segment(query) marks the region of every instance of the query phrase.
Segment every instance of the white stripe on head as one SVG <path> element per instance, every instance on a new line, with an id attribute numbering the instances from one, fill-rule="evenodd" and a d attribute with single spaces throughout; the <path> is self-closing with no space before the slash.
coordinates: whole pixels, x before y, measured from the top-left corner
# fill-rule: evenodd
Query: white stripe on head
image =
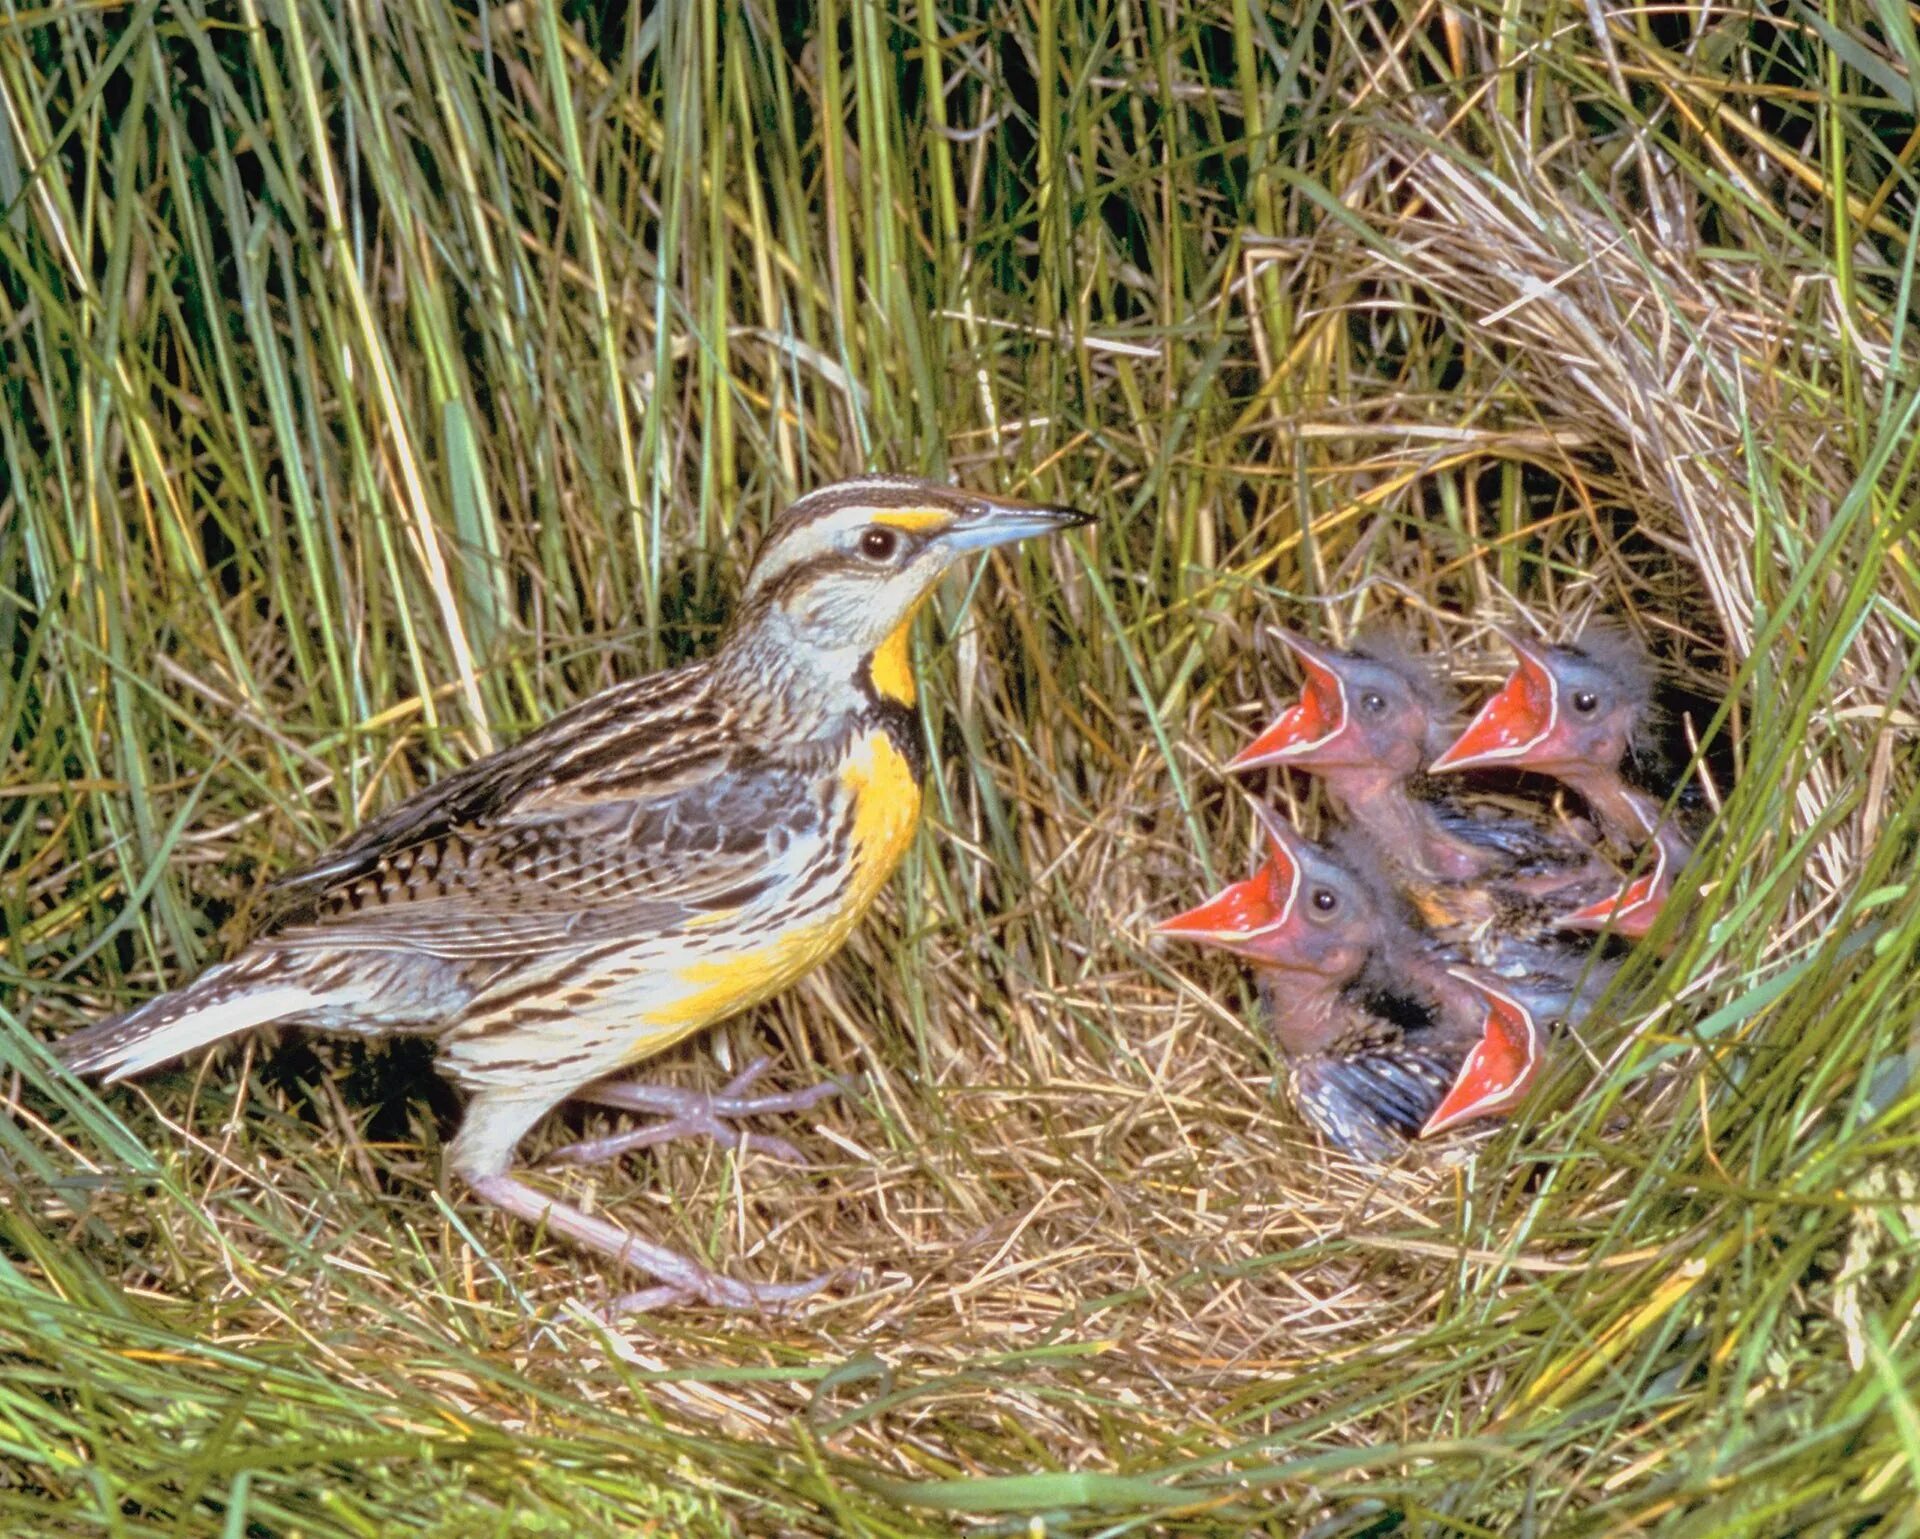
<path id="1" fill-rule="evenodd" d="M 888 512 L 925 511 L 931 522 L 960 513 L 969 494 L 948 485 L 905 476 L 875 475 L 837 482 L 818 488 L 796 500 L 776 518 L 755 554 L 748 573 L 743 598 L 749 600 L 795 568 L 841 547 L 852 530 Z"/>

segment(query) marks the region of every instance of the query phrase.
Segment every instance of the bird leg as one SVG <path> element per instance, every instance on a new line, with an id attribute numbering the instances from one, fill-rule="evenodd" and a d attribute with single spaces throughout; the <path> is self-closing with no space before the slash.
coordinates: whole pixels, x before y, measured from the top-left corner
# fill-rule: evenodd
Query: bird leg
<path id="1" fill-rule="evenodd" d="M 816 1293 L 836 1279 L 832 1273 L 791 1284 L 753 1284 L 730 1279 L 681 1254 L 648 1241 L 612 1223 L 550 1197 L 503 1173 L 465 1178 L 474 1195 L 520 1220 L 540 1226 L 577 1246 L 657 1279 L 658 1285 L 614 1300 L 602 1313 L 606 1316 L 695 1301 L 726 1309 L 777 1311 Z"/>
<path id="2" fill-rule="evenodd" d="M 807 1159 L 792 1143 L 774 1134 L 753 1133 L 732 1125 L 734 1119 L 765 1114 L 802 1112 L 836 1092 L 839 1086 L 827 1081 L 800 1091 L 749 1096 L 744 1094 L 770 1066 L 771 1059 L 762 1055 L 716 1093 L 630 1081 L 619 1081 L 587 1087 L 575 1093 L 572 1099 L 665 1117 L 665 1121 L 564 1146 L 550 1157 L 553 1161 L 580 1164 L 605 1162 L 636 1148 L 650 1147 L 684 1137 L 704 1136 L 729 1149 L 753 1148 L 783 1162 L 805 1166 Z"/>

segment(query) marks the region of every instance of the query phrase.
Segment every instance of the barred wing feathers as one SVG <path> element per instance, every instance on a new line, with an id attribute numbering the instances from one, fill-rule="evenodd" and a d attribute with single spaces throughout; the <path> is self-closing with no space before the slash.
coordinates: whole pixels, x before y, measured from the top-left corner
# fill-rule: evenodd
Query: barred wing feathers
<path id="1" fill-rule="evenodd" d="M 787 854 L 826 813 L 802 768 L 741 743 L 712 694 L 708 669 L 698 664 L 603 691 L 510 747 L 444 779 L 371 821 L 309 867 L 275 882 L 263 930 L 242 953 L 177 990 L 62 1039 L 56 1050 L 70 1069 L 120 1079 L 250 1027 L 290 1018 L 423 1030 L 463 1004 L 480 978 L 503 965 L 577 947 L 643 939 L 749 903 L 791 863 Z"/>
<path id="2" fill-rule="evenodd" d="M 254 944 L 279 953 L 396 950 L 454 961 L 528 959 L 551 952 L 661 936 L 714 915 L 746 906 L 790 872 L 787 856 L 826 815 L 816 790 L 799 774 L 761 765 L 756 773 L 714 775 L 702 786 L 678 785 L 668 797 L 605 802 L 560 813 L 499 817 L 484 825 L 465 825 L 410 844 L 315 894 L 308 904 Z"/>

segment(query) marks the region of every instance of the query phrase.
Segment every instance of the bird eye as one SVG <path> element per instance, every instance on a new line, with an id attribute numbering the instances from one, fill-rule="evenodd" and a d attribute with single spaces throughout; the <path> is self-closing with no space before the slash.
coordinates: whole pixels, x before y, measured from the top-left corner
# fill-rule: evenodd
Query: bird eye
<path id="1" fill-rule="evenodd" d="M 1338 895 L 1328 888 L 1316 888 L 1311 895 L 1311 901 L 1315 909 L 1323 914 L 1331 914 L 1339 907 Z"/>
<path id="2" fill-rule="evenodd" d="M 1572 693 L 1571 702 L 1576 712 L 1584 715 L 1591 714 L 1598 708 L 1599 702 L 1597 694 L 1592 691 L 1582 690 Z"/>
<path id="3" fill-rule="evenodd" d="M 862 555 L 875 562 L 885 562 L 892 559 L 898 549 L 899 539 L 896 532 L 882 527 L 874 527 L 866 530 L 861 537 L 860 550 Z"/>
<path id="4" fill-rule="evenodd" d="M 1369 714 L 1376 715 L 1381 714 L 1386 708 L 1387 703 L 1384 696 L 1378 690 L 1366 690 L 1360 694 L 1360 704 L 1363 710 Z"/>

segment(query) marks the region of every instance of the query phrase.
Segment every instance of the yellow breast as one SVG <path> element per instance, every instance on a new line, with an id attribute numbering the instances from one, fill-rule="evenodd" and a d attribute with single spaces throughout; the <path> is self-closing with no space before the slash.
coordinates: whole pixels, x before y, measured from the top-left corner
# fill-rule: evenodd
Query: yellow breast
<path id="1" fill-rule="evenodd" d="M 884 732 L 875 731 L 853 745 L 840 771 L 841 794 L 850 805 L 846 866 L 840 880 L 819 894 L 819 907 L 799 917 L 789 927 L 719 956 L 692 962 L 677 970 L 677 980 L 685 989 L 672 1003 L 647 1015 L 648 1024 L 667 1029 L 675 1039 L 766 999 L 799 978 L 840 947 L 886 883 L 911 844 L 921 804 L 921 789 L 910 764 Z M 643 1051 L 650 1054 L 665 1043 L 650 1036 Z"/>

